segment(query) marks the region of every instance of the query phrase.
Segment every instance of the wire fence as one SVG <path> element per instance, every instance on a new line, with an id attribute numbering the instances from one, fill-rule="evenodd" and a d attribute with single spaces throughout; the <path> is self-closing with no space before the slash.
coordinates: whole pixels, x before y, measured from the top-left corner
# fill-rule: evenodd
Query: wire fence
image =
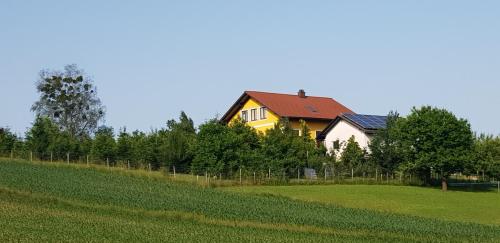
<path id="1" fill-rule="evenodd" d="M 89 155 L 72 156 L 69 152 L 64 155 L 46 155 L 42 158 L 29 151 L 13 151 L 9 154 L 1 154 L 0 157 L 14 159 L 52 163 L 76 164 L 92 166 L 103 166 L 111 168 L 119 168 L 129 170 L 140 170 L 152 172 L 159 172 L 168 178 L 176 180 L 196 183 L 211 186 L 252 185 L 278 185 L 301 184 L 363 184 L 396 185 L 422 185 L 423 181 L 413 173 L 395 172 L 382 169 L 363 166 L 358 168 L 332 164 L 324 165 L 320 168 L 310 168 L 306 166 L 291 168 L 262 168 L 257 169 L 241 167 L 235 170 L 230 171 L 218 172 L 211 168 L 192 170 L 191 165 L 178 165 L 163 163 L 149 163 L 142 161 L 118 160 L 98 160 Z M 495 189 L 500 193 L 500 180 L 493 178 L 489 178 L 483 174 L 478 173 L 473 175 L 454 174 L 448 180 L 450 187 L 467 190 L 490 190 Z M 441 184 L 441 177 L 436 173 L 431 173 L 430 180 L 426 184 L 437 185 Z"/>

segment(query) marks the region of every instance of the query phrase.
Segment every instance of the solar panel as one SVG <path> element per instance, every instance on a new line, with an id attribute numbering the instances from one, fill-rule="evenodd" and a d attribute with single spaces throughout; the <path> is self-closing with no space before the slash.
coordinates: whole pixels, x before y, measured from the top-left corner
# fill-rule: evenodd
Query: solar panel
<path id="1" fill-rule="evenodd" d="M 386 127 L 386 125 L 387 117 L 385 116 L 372 115 L 352 114 L 343 114 L 344 117 L 349 120 L 355 123 L 365 129 L 381 129 Z"/>

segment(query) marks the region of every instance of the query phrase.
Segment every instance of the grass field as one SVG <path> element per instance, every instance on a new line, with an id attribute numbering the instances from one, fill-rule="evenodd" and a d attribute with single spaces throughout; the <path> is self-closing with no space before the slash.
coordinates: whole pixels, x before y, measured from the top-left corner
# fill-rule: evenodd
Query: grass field
<path id="1" fill-rule="evenodd" d="M 361 185 L 304 185 L 300 186 L 263 186 L 241 187 L 231 187 L 225 188 L 222 190 L 260 194 L 270 194 L 283 196 L 295 199 L 313 202 L 319 202 L 353 208 L 371 209 L 383 212 L 398 213 L 433 218 L 458 221 L 500 225 L 500 194 L 495 191 L 489 192 L 474 192 L 452 191 L 443 192 L 439 189 L 407 186 Z"/>
<path id="2" fill-rule="evenodd" d="M 104 168 L 87 168 L 83 166 L 72 166 L 0 160 L 0 241 L 151 241 L 232 242 L 239 241 L 262 242 L 286 242 L 309 241 L 327 242 L 336 241 L 376 241 L 380 242 L 403 241 L 467 241 L 500 242 L 500 227 L 472 223 L 452 222 L 359 209 L 353 209 L 319 203 L 304 202 L 277 196 L 246 194 L 222 191 L 218 189 L 195 186 L 187 183 L 174 183 L 155 173 L 117 171 Z"/>

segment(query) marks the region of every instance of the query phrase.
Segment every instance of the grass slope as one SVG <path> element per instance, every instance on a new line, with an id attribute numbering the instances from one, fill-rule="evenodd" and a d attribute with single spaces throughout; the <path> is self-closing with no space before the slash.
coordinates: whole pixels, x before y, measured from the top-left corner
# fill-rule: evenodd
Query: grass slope
<path id="1" fill-rule="evenodd" d="M 278 195 L 300 200 L 318 202 L 329 203 L 346 207 L 372 209 L 384 212 L 389 212 L 458 221 L 500 225 L 500 193 L 494 192 L 475 192 L 449 191 L 445 193 L 438 189 L 404 186 L 360 185 L 310 185 L 306 186 L 266 186 L 238 187 L 224 188 L 224 190 L 242 192 L 261 194 L 271 194 Z"/>
<path id="2" fill-rule="evenodd" d="M 264 196 L 226 192 L 214 189 L 170 182 L 158 177 L 149 178 L 135 173 L 120 173 L 99 169 L 5 161 L 0 162 L 0 241 L 125 241 L 217 241 L 223 242 L 246 241 L 274 241 L 278 242 L 303 241 L 428 241 L 500 241 L 500 227 L 475 224 L 450 222 L 357 209 L 353 209 L 315 203 L 308 203 L 275 196 Z"/>

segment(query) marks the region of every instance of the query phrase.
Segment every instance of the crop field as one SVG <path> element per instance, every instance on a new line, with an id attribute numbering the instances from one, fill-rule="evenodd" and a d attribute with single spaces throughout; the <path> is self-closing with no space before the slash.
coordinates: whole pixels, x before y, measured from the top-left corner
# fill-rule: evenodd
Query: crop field
<path id="1" fill-rule="evenodd" d="M 258 194 L 268 194 L 277 195 L 310 202 L 318 202 L 343 206 L 353 208 L 371 209 L 383 212 L 405 214 L 424 217 L 466 222 L 472 222 L 486 224 L 500 225 L 500 194 L 495 191 L 485 192 L 475 192 L 453 191 L 442 192 L 440 189 L 408 186 L 374 185 L 296 185 L 292 186 L 261 186 L 239 187 L 227 187 L 222 190 Z"/>
<path id="2" fill-rule="evenodd" d="M 500 226 L 465 222 L 456 222 L 361 209 L 343 207 L 331 204 L 299 201 L 280 196 L 250 194 L 224 191 L 219 189 L 201 187 L 187 183 L 172 182 L 156 174 L 117 171 L 104 168 L 88 168 L 80 166 L 33 163 L 18 161 L 0 160 L 0 241 L 148 241 L 233 242 L 237 241 L 264 242 L 287 242 L 310 241 L 326 242 L 337 241 L 374 241 L 378 242 L 405 241 L 465 241 L 500 242 Z"/>

